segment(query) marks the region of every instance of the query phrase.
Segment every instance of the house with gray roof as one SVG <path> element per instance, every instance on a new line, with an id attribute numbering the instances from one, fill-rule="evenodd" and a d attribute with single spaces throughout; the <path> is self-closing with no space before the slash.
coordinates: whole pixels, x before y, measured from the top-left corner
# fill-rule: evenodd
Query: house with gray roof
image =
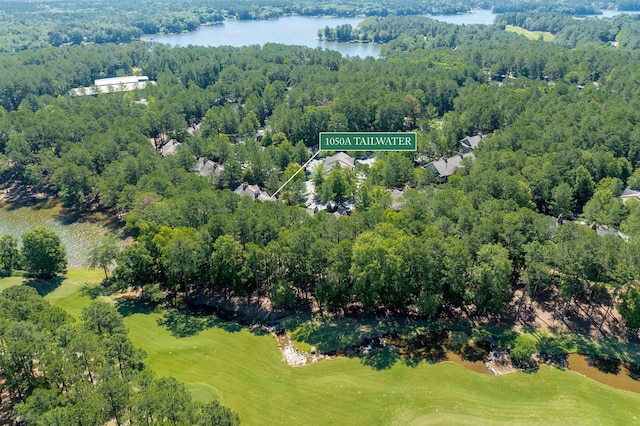
<path id="1" fill-rule="evenodd" d="M 209 160 L 205 157 L 198 158 L 193 170 L 201 176 L 206 177 L 219 177 L 221 173 L 224 169 L 224 166 L 217 163 L 213 161 Z"/>
<path id="2" fill-rule="evenodd" d="M 182 144 L 181 143 L 174 139 L 172 139 L 160 148 L 162 149 L 160 149 L 161 156 L 166 157 L 164 156 L 175 154 L 177 150 L 177 147 Z"/>
<path id="3" fill-rule="evenodd" d="M 478 135 L 472 136 L 467 136 L 459 142 L 462 149 L 463 153 L 469 153 L 477 148 L 482 140 L 484 139 L 484 135 L 481 133 L 476 134 Z"/>
<path id="4" fill-rule="evenodd" d="M 251 185 L 246 182 L 241 183 L 234 191 L 238 195 L 251 197 L 252 199 L 262 201 L 267 201 L 271 199 L 268 193 L 264 192 L 256 185 Z"/>
<path id="5" fill-rule="evenodd" d="M 337 166 L 344 169 L 354 170 L 355 166 L 355 159 L 349 155 L 344 152 L 339 152 L 331 156 L 325 158 L 324 161 L 323 171 L 325 175 L 330 173 L 333 168 Z"/>
<path id="6" fill-rule="evenodd" d="M 468 153 L 461 153 L 457 155 L 450 157 L 443 157 L 436 161 L 429 163 L 424 167 L 430 167 L 434 169 L 439 178 L 439 181 L 442 183 L 446 182 L 449 176 L 453 175 L 456 171 L 457 168 L 461 166 L 462 161 L 467 158 L 475 161 L 475 155 L 470 152 Z"/>

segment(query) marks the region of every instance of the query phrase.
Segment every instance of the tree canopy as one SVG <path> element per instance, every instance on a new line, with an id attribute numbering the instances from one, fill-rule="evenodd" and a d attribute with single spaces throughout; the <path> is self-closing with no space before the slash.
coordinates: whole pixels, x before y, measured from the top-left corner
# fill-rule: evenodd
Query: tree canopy
<path id="1" fill-rule="evenodd" d="M 73 46 L 3 54 L 0 82 L 0 168 L 12 181 L 62 199 L 68 209 L 80 213 L 98 208 L 111 209 L 135 242 L 117 254 L 113 280 L 120 287 L 159 288 L 172 295 L 210 290 L 226 296 L 270 296 L 287 306 L 316 301 L 328 310 L 380 310 L 433 316 L 461 306 L 483 315 L 501 315 L 521 283 L 532 293 L 554 287 L 568 302 L 587 295 L 592 287 L 603 286 L 624 293 L 635 286 L 636 267 L 628 251 L 638 243 L 638 205 L 618 198 L 625 185 L 633 184 L 640 159 L 637 84 L 638 57 L 632 44 L 580 43 L 575 47 L 525 38 L 495 26 L 454 26 L 423 17 L 388 17 L 367 20 L 355 30 L 387 41 L 382 58 L 344 58 L 336 52 L 273 44 L 236 48 L 174 47 L 142 44 Z M 417 153 L 356 153 L 355 165 L 296 177 L 278 202 L 258 202 L 259 194 L 275 192 L 311 156 L 320 130 L 415 131 L 418 135 Z M 128 74 L 136 67 L 158 83 L 140 91 L 71 97 L 66 90 L 102 75 Z M 463 149 L 460 140 L 482 134 L 482 141 L 444 183 L 428 164 L 438 159 L 455 158 Z M 631 241 L 616 245 L 573 221 L 574 216 L 599 226 L 620 227 Z M 315 185 L 314 203 L 331 207 L 330 211 L 303 208 L 306 177 Z M 626 35 L 636 20 L 621 17 L 612 24 Z M 251 198 L 233 193 L 240 185 L 259 189 Z M 173 155 L 164 153 L 158 147 L 171 140 L 180 144 Z M 112 250 L 100 267 L 110 266 Z"/>
<path id="2" fill-rule="evenodd" d="M 62 272 L 66 269 L 67 263 L 65 247 L 63 246 L 59 236 L 55 232 L 43 227 L 37 227 L 32 230 L 27 232 L 22 235 L 22 246 L 20 251 L 22 258 L 22 263 L 29 274 L 37 277 L 48 278 Z"/>
<path id="3" fill-rule="evenodd" d="M 0 293 L 2 336 L 0 340 L 0 375 L 2 388 L 18 401 L 15 411 L 26 424 L 43 425 L 102 425 L 110 421 L 120 424 L 197 424 L 238 425 L 238 415 L 215 401 L 205 404 L 193 402 L 184 385 L 171 377 L 155 377 L 146 367 L 144 360 L 146 354 L 133 346 L 123 325 L 122 317 L 110 303 L 94 301 L 81 311 L 82 322 L 78 324 L 64 311 L 51 305 L 39 295 L 33 287 L 23 285 L 7 288 Z"/>

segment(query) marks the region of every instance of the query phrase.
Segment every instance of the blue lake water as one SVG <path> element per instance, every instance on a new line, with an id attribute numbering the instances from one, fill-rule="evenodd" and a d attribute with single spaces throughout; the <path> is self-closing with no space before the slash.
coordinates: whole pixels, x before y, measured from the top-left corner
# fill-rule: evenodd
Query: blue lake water
<path id="1" fill-rule="evenodd" d="M 494 13 L 490 10 L 473 10 L 472 12 L 464 14 L 450 15 L 434 15 L 428 16 L 438 21 L 461 25 L 470 25 L 474 24 L 493 25 L 495 18 L 498 14 Z"/>
<path id="2" fill-rule="evenodd" d="M 190 45 L 211 46 L 222 46 L 226 45 L 238 47 L 243 46 L 270 43 L 277 43 L 335 50 L 346 56 L 373 57 L 379 57 L 381 46 L 372 44 L 360 43 L 347 43 L 327 42 L 318 40 L 318 29 L 328 26 L 333 27 L 340 25 L 349 24 L 355 27 L 365 18 L 324 18 L 295 16 L 293 17 L 285 17 L 275 20 L 256 20 L 226 21 L 220 25 L 206 26 L 189 33 L 162 35 L 147 35 L 144 39 L 172 45 L 186 46 Z"/>
<path id="3" fill-rule="evenodd" d="M 640 11 L 626 11 L 606 10 L 602 10 L 602 15 L 597 15 L 600 17 L 605 18 L 609 18 L 617 15 L 624 14 L 640 14 Z"/>
<path id="4" fill-rule="evenodd" d="M 345 56 L 355 56 L 364 57 L 371 56 L 376 58 L 380 56 L 381 45 L 361 43 L 347 43 L 327 42 L 318 40 L 318 30 L 326 26 L 333 27 L 346 24 L 356 27 L 364 18 L 328 18 L 295 16 L 271 20 L 258 20 L 228 21 L 218 25 L 202 27 L 193 32 L 177 34 L 157 35 L 145 35 L 142 40 L 151 40 L 162 43 L 181 46 L 195 45 L 202 46 L 231 46 L 238 47 L 250 45 L 263 45 L 267 43 L 278 43 L 334 50 Z M 489 10 L 475 10 L 467 14 L 449 15 L 434 15 L 429 17 L 440 21 L 460 25 L 468 25 L 477 24 L 492 25 L 497 15 Z M 608 18 L 623 13 L 636 14 L 640 12 L 625 12 L 609 10 L 603 10 L 601 15 L 593 15 L 604 18 Z"/>

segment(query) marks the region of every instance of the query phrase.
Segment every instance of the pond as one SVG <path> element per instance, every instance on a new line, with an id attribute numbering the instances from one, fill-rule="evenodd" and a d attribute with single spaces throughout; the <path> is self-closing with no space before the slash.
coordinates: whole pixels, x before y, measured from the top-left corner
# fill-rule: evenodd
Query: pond
<path id="1" fill-rule="evenodd" d="M 365 18 L 330 18 L 294 16 L 270 20 L 229 20 L 217 25 L 205 26 L 193 32 L 177 34 L 149 35 L 142 36 L 142 40 L 152 41 L 166 44 L 182 46 L 194 45 L 205 46 L 230 46 L 239 47 L 243 46 L 270 43 L 277 43 L 335 50 L 346 56 L 373 57 L 377 59 L 380 55 L 381 45 L 362 43 L 347 43 L 329 42 L 318 40 L 317 31 L 327 26 L 332 27 L 348 24 L 355 28 Z M 482 24 L 491 25 L 497 15 L 489 10 L 475 10 L 467 14 L 449 15 L 434 15 L 429 17 L 437 20 L 454 24 Z"/>
<path id="2" fill-rule="evenodd" d="M 636 365 L 610 358 L 584 355 L 574 353 L 568 355 L 568 365 L 569 369 L 594 380 L 612 387 L 633 392 L 640 393 L 640 367 Z"/>
<path id="3" fill-rule="evenodd" d="M 104 218 L 95 215 L 79 219 L 68 213 L 58 204 L 43 201 L 30 206 L 24 206 L 0 203 L 0 235 L 11 234 L 18 238 L 24 233 L 38 226 L 43 226 L 52 230 L 58 234 L 66 248 L 69 267 L 77 267 L 86 265 L 88 252 L 100 239 L 107 231 Z"/>

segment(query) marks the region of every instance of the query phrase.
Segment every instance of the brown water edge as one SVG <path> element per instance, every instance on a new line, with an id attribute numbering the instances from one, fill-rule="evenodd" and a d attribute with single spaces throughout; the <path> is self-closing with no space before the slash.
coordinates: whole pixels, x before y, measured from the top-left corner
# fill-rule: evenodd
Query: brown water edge
<path id="1" fill-rule="evenodd" d="M 405 338 L 395 335 L 385 335 L 381 337 L 365 338 L 358 344 L 322 354 L 307 354 L 296 349 L 283 329 L 279 337 L 280 348 L 283 352 L 283 359 L 291 365 L 304 365 L 335 357 L 376 357 L 377 351 L 393 351 L 400 358 L 404 358 L 408 365 L 416 365 L 422 362 L 433 364 L 444 362 L 452 362 L 474 372 L 487 375 L 502 374 L 517 371 L 526 371 L 538 364 L 534 362 L 517 367 L 512 364 L 506 348 L 501 346 L 495 347 L 488 342 L 467 340 L 459 336 L 455 337 L 449 332 L 444 330 Z M 575 354 L 551 358 L 551 364 L 561 368 L 565 367 L 595 381 L 618 389 L 640 393 L 640 366 L 615 359 L 599 356 Z M 504 358 L 505 364 L 501 369 L 501 362 L 488 363 L 489 358 Z M 498 373 L 491 371 L 490 366 Z M 288 346 L 288 352 L 284 349 Z"/>
<path id="2" fill-rule="evenodd" d="M 363 355 L 363 348 L 338 351 L 330 355 L 322 354 L 318 353 L 313 346 L 310 354 L 297 349 L 286 332 L 278 332 L 274 330 L 273 333 L 277 339 L 279 348 L 283 356 L 283 360 L 292 366 L 301 366 L 311 364 L 320 361 L 342 356 L 352 356 L 358 353 Z M 478 354 L 478 349 L 472 349 L 472 359 L 466 358 L 462 350 L 460 355 L 449 349 L 445 349 L 441 347 L 434 350 L 426 350 L 430 353 L 426 357 L 424 353 L 420 355 L 406 353 L 405 348 L 398 348 L 391 345 L 388 347 L 393 347 L 395 352 L 401 356 L 407 356 L 424 360 L 430 359 L 430 362 L 452 362 L 472 371 L 482 374 L 493 375 L 485 364 L 483 356 Z"/>
<path id="3" fill-rule="evenodd" d="M 633 392 L 640 393 L 640 367 L 633 364 L 610 358 L 573 353 L 568 355 L 568 368 L 573 371 L 598 382 L 619 389 Z"/>
<path id="4" fill-rule="evenodd" d="M 294 367 L 336 357 L 358 357 L 362 359 L 364 364 L 372 365 L 376 368 L 388 368 L 397 361 L 403 362 L 409 365 L 417 365 L 423 362 L 434 364 L 442 362 L 451 362 L 478 373 L 488 375 L 494 374 L 486 363 L 490 353 L 490 343 L 486 341 L 472 341 L 468 337 L 460 340 L 459 336 L 453 337 L 453 333 L 446 330 L 434 331 L 409 338 L 402 337 L 394 333 L 379 337 L 365 338 L 358 344 L 316 354 L 315 348 L 308 354 L 295 348 L 288 335 L 283 329 L 280 333 L 274 333 L 279 342 L 279 346 L 283 354 L 283 360 Z M 378 365 L 375 360 L 381 356 L 386 360 L 382 365 Z M 389 356 L 381 355 L 385 353 Z"/>
<path id="5" fill-rule="evenodd" d="M 469 370 L 482 374 L 493 375 L 493 373 L 486 366 L 484 361 L 474 361 L 466 360 L 462 358 L 456 353 L 448 350 L 445 354 L 446 359 L 444 361 L 452 362 L 461 366 Z"/>

